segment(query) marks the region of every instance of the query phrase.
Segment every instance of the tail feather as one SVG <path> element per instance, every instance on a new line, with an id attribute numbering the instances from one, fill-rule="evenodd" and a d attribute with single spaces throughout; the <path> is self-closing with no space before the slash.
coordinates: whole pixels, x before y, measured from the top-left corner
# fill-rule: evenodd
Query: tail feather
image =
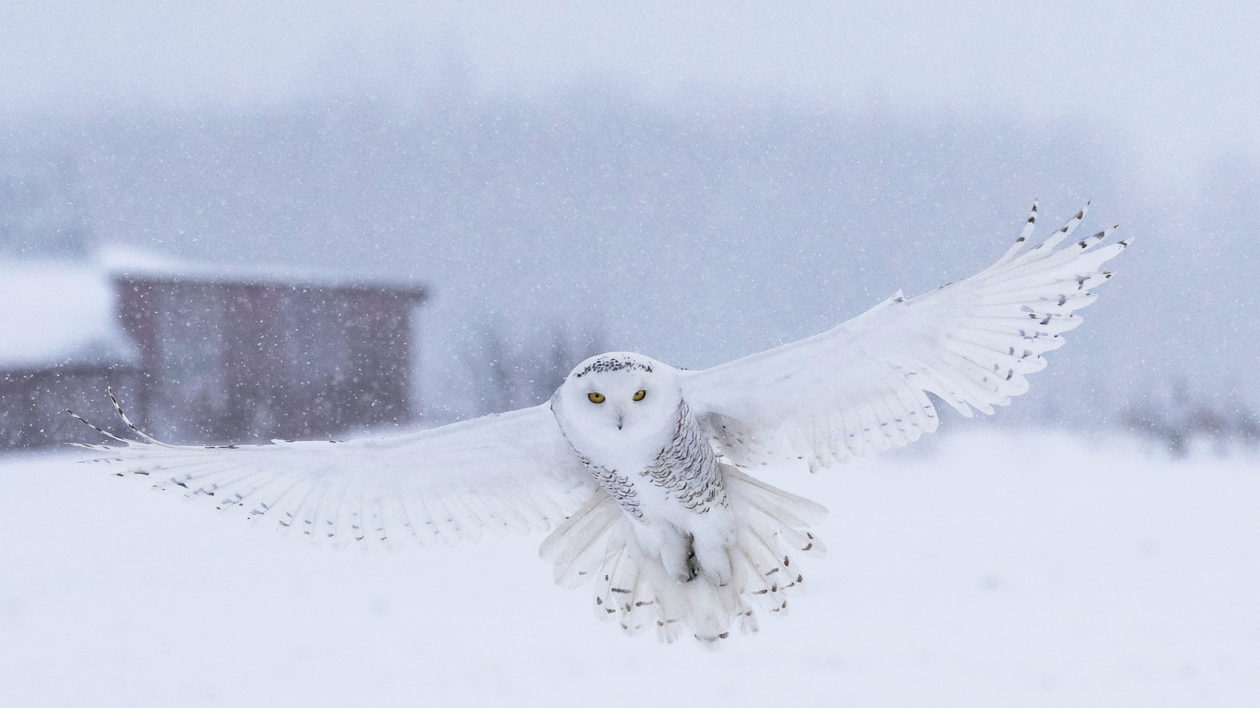
<path id="1" fill-rule="evenodd" d="M 759 544 L 766 552 L 766 561 L 761 566 L 761 573 L 771 585 L 771 589 L 794 587 L 797 582 L 803 582 L 803 576 L 791 567 L 791 560 L 774 538 L 767 539 L 754 529 L 750 529 L 749 536 L 752 538 L 743 545 Z"/>
<path id="2" fill-rule="evenodd" d="M 554 581 L 563 587 L 577 587 L 594 576 L 604 562 L 609 550 L 608 534 L 622 517 L 621 511 L 615 501 L 601 490 L 595 494 L 581 507 L 555 529 L 544 541 L 540 549 L 540 556 L 554 562 Z"/>
<path id="3" fill-rule="evenodd" d="M 605 605 L 614 610 L 622 629 L 627 632 L 633 634 L 645 628 L 642 621 L 644 613 L 638 611 L 634 604 L 636 591 L 639 585 L 641 567 L 634 555 L 623 552 L 618 554 L 613 570 L 604 576 L 608 584 L 604 595 Z"/>
<path id="4" fill-rule="evenodd" d="M 597 617 L 603 621 L 611 621 L 618 613 L 618 605 L 613 595 L 612 588 L 614 584 L 612 578 L 624 559 L 628 562 L 629 554 L 625 552 L 625 544 L 618 534 L 614 534 L 608 540 L 606 552 L 601 564 L 597 566 L 596 585 L 597 591 L 594 598 L 594 610 Z"/>
<path id="5" fill-rule="evenodd" d="M 777 585 L 768 579 L 766 572 L 773 561 L 764 555 L 758 555 L 756 551 L 741 546 L 740 553 L 744 561 L 742 569 L 746 577 L 744 592 L 760 610 L 767 612 L 773 611 L 781 606 L 786 600 L 782 591 Z"/>
<path id="6" fill-rule="evenodd" d="M 636 634 L 646 629 L 655 628 L 659 610 L 656 606 L 657 602 L 656 596 L 647 573 L 639 573 L 633 591 L 626 599 L 624 604 L 623 629 L 632 634 Z"/>
<path id="7" fill-rule="evenodd" d="M 599 489 L 577 512 L 555 529 L 542 545 L 540 555 L 553 562 L 556 582 L 571 588 L 595 578 L 594 611 L 602 620 L 616 621 L 626 633 L 635 634 L 654 628 L 659 639 L 669 643 L 689 633 L 706 644 L 728 637 L 733 626 L 743 632 L 758 631 L 758 614 L 786 612 L 788 593 L 804 580 L 794 555 L 801 553 L 822 554 L 823 546 L 808 528 L 827 513 L 824 507 L 755 479 L 728 465 L 720 466 L 736 526 L 733 544 L 726 548 L 733 574 L 727 585 L 717 585 L 702 574 L 687 582 L 680 582 L 666 571 L 659 554 L 643 547 L 635 530 L 635 524 L 606 493 Z"/>

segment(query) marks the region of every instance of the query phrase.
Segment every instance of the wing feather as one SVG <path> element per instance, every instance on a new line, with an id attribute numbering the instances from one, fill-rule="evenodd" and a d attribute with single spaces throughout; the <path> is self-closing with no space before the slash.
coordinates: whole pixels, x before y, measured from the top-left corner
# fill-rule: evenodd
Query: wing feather
<path id="1" fill-rule="evenodd" d="M 1036 203 L 1015 244 L 992 265 L 971 277 L 910 299 L 898 293 L 864 313 L 824 333 L 708 369 L 684 373 L 683 389 L 690 406 L 707 424 L 719 454 L 739 467 L 765 463 L 767 459 L 806 459 L 813 468 L 906 444 L 937 428 L 938 418 L 928 392 L 967 417 L 978 411 L 988 415 L 1028 389 L 1027 376 L 1045 367 L 1044 353 L 1063 345 L 1063 335 L 1082 323 L 1077 311 L 1095 302 L 1092 289 L 1112 277 L 1100 268 L 1129 245 L 1125 240 L 1102 245 L 1116 227 L 1105 229 L 1076 242 L 1069 240 L 1085 216 L 1088 205 L 1039 245 L 1028 247 L 1038 215 Z"/>
<path id="2" fill-rule="evenodd" d="M 95 460 L 114 464 L 118 476 L 144 476 L 160 489 L 177 489 L 189 497 L 211 500 L 217 509 L 271 522 L 284 530 L 335 543 L 397 543 L 409 536 L 422 545 L 478 539 L 483 532 L 532 531 L 548 529 L 598 489 L 564 439 L 547 404 L 419 432 L 384 438 L 368 438 L 339 442 L 309 441 L 218 447 L 168 445 L 146 435 L 128 421 L 136 439 L 111 436 L 113 443 L 85 446 L 104 454 Z"/>

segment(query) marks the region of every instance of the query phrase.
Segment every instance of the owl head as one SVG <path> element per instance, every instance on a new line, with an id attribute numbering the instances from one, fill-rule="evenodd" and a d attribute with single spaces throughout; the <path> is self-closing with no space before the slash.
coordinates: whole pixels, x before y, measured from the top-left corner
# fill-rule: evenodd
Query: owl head
<path id="1" fill-rule="evenodd" d="M 552 398 L 552 409 L 566 434 L 582 454 L 589 456 L 598 452 L 594 447 L 624 447 L 642 439 L 658 440 L 676 420 L 681 397 L 675 368 L 639 354 L 623 352 L 612 352 L 591 357 L 574 368 Z"/>

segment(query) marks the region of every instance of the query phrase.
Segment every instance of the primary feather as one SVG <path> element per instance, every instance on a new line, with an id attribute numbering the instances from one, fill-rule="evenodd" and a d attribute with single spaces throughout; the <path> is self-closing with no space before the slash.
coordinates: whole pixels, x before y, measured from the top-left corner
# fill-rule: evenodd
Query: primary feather
<path id="1" fill-rule="evenodd" d="M 1076 312 L 1094 301 L 1092 289 L 1112 277 L 1101 266 L 1129 245 L 1125 240 L 1101 246 L 1114 227 L 1059 248 L 1085 216 L 1084 208 L 1039 246 L 1027 247 L 1038 214 L 1035 204 L 1022 234 L 997 263 L 973 276 L 911 299 L 898 292 L 870 310 L 821 334 L 702 371 L 686 372 L 683 384 L 689 404 L 704 416 L 719 453 L 732 464 L 749 467 L 786 459 L 802 459 L 814 470 L 856 456 L 904 445 L 937 428 L 938 416 L 928 392 L 968 417 L 974 410 L 989 414 L 1029 388 L 1026 376 L 1045 367 L 1044 353 L 1064 344 L 1062 334 L 1081 324 Z"/>
<path id="2" fill-rule="evenodd" d="M 125 446 L 87 446 L 108 454 L 95 459 L 115 465 L 118 476 L 138 475 L 150 480 L 155 488 L 179 490 L 191 497 L 204 497 L 222 511 L 242 513 L 255 520 L 274 523 L 284 531 L 336 543 L 349 541 L 395 543 L 411 538 L 423 545 L 477 538 L 484 532 L 524 532 L 546 530 L 572 510 L 572 502 L 595 486 L 563 441 L 546 406 L 537 406 L 411 434 L 379 439 L 365 438 L 346 441 L 280 441 L 264 445 L 216 446 L 168 445 L 137 432 L 139 440 L 117 440 Z"/>

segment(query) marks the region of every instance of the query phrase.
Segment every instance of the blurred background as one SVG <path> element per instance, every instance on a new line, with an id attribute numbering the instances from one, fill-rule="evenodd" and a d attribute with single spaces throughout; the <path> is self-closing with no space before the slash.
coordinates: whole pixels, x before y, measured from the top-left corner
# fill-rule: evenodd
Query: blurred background
<path id="1" fill-rule="evenodd" d="M 1260 706 L 1260 483 L 1254 452 L 1260 439 L 1260 237 L 1260 3 L 1218 3 L 571 3 L 244 1 L 189 3 L 5 0 L 0 12 L 0 705 L 641 705 L 1048 706 Z M 964 421 L 947 409 L 939 436 L 823 474 L 767 478 L 833 512 L 816 528 L 830 555 L 811 561 L 791 614 L 714 652 L 629 639 L 591 617 L 589 590 L 557 589 L 534 536 L 385 554 L 335 553 L 146 494 L 62 445 L 101 439 L 62 409 L 117 429 L 106 386 L 145 429 L 168 441 L 241 442 L 434 424 L 541 401 L 575 362 L 598 350 L 633 349 L 682 367 L 704 367 L 821 331 L 901 290 L 914 295 L 985 268 L 1013 242 L 1038 198 L 1044 236 L 1092 199 L 1085 233 L 1118 223 L 1135 245 L 1110 264 L 1118 272 L 1025 395 L 992 419 Z"/>
<path id="2" fill-rule="evenodd" d="M 537 402 L 583 357 L 600 350 L 632 349 L 689 369 L 707 366 L 824 330 L 903 288 L 910 295 L 971 274 L 1002 254 L 1039 198 L 1046 233 L 1092 199 L 1086 230 L 1117 224 L 1137 245 L 1112 264 L 1119 275 L 1003 421 L 1137 430 L 1178 450 L 1194 437 L 1254 443 L 1260 432 L 1257 208 L 1260 204 L 1260 18 L 1254 2 L 1204 6 L 1070 2 L 1024 7 L 1009 3 L 739 4 L 717 9 L 708 4 L 227 2 L 204 5 L 73 1 L 0 5 L 0 389 L 3 448 L 89 437 L 58 411 L 71 406 L 108 420 L 105 384 L 118 388 L 147 428 L 175 440 L 225 441 L 336 434 L 363 425 L 433 424 Z"/>

